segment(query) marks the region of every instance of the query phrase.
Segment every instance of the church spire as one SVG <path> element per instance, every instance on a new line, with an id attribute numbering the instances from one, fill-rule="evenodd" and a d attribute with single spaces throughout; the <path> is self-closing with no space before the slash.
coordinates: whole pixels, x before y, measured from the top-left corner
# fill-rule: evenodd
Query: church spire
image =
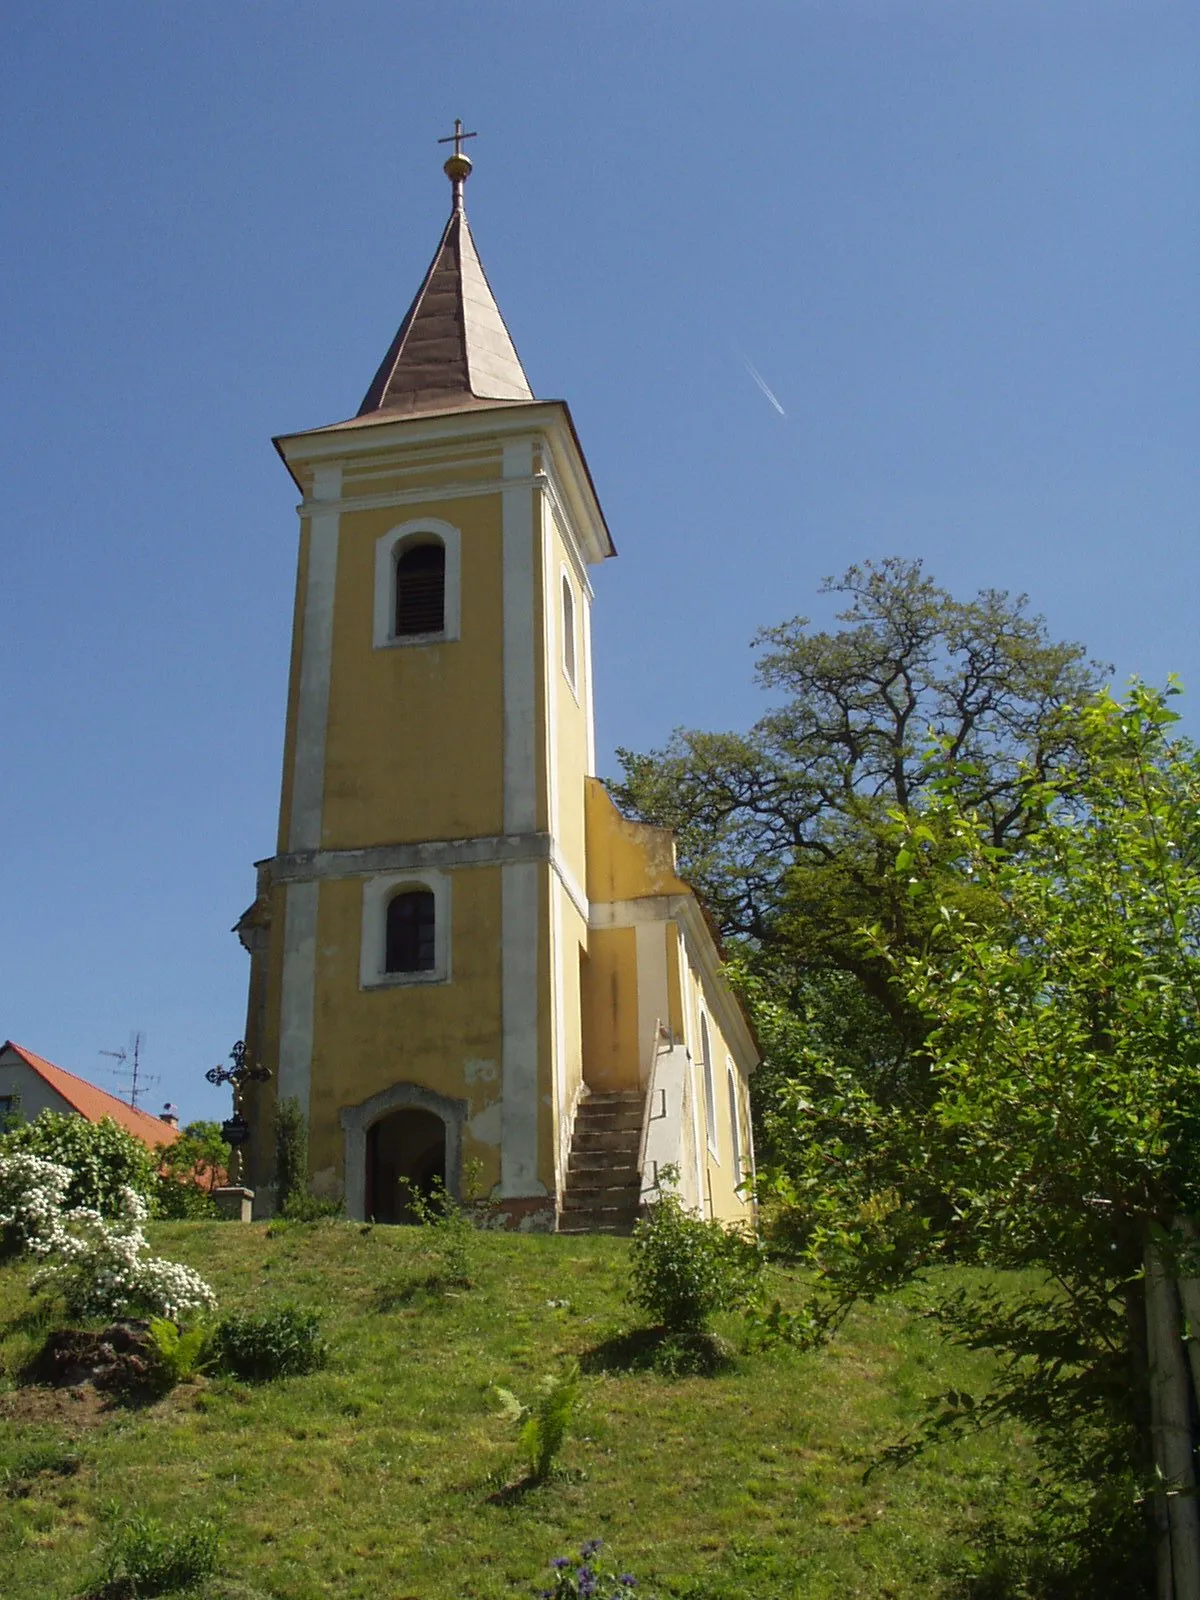
<path id="1" fill-rule="evenodd" d="M 530 401 L 534 396 L 483 270 L 465 215 L 464 187 L 473 165 L 462 149 L 463 140 L 477 135 L 465 132 L 457 119 L 454 134 L 439 142 L 453 142 L 455 149 L 443 166 L 452 186 L 452 210 L 427 274 L 358 411 L 359 417 L 385 412 L 400 414 L 465 409 L 507 402 Z"/>

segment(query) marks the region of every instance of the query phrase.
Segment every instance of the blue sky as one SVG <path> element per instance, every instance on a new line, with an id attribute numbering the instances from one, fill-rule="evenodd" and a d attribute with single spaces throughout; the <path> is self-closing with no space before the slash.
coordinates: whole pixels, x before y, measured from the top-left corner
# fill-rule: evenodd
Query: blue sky
<path id="1" fill-rule="evenodd" d="M 479 131 L 467 204 L 478 246 L 536 393 L 569 399 L 621 554 L 595 576 L 600 751 L 660 742 L 674 725 L 745 726 L 759 713 L 748 640 L 757 625 L 825 611 L 819 579 L 867 556 L 920 556 L 947 587 L 1027 590 L 1056 633 L 1151 681 L 1175 670 L 1200 695 L 1197 631 L 1200 382 L 1199 11 L 1193 4 L 998 0 L 588 5 L 536 0 L 489 4 L 8 4 L 0 24 L 0 170 L 6 217 L 0 274 L 5 499 L 0 1031 L 103 1083 L 111 1050 L 144 1029 L 147 1068 L 188 1117 L 227 1112 L 201 1077 L 243 1031 L 245 959 L 228 928 L 253 894 L 252 860 L 273 849 L 296 538 L 295 495 L 269 437 L 352 414 L 429 261 L 448 203 L 436 140 L 459 115 Z M 744 361 L 759 369 L 786 416 L 755 386 Z"/>

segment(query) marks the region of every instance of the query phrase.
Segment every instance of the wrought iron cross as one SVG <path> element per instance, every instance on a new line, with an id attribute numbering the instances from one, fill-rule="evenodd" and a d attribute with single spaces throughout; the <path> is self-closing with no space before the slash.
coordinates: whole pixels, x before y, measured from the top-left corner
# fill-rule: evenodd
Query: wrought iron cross
<path id="1" fill-rule="evenodd" d="M 463 132 L 463 124 L 461 119 L 456 118 L 454 134 L 440 138 L 437 142 L 442 143 L 453 142 L 455 147 L 454 153 L 457 157 L 462 155 L 462 142 L 466 139 L 478 136 L 476 132 Z"/>

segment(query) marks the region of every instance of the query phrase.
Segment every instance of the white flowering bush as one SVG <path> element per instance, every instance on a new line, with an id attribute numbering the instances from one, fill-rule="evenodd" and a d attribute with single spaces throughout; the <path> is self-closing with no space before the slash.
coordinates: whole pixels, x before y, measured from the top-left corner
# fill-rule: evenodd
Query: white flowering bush
<path id="1" fill-rule="evenodd" d="M 115 1194 L 115 1215 L 106 1218 L 95 1208 L 80 1206 L 68 1209 L 63 1205 L 73 1175 L 67 1167 L 28 1154 L 0 1155 L 0 1227 L 12 1245 L 46 1260 L 31 1280 L 31 1291 L 48 1288 L 62 1295 L 72 1316 L 114 1316 L 138 1309 L 175 1320 L 187 1312 L 216 1307 L 211 1287 L 189 1267 L 150 1255 L 143 1228 L 149 1209 L 144 1198 L 126 1185 Z"/>
<path id="2" fill-rule="evenodd" d="M 0 1228 L 5 1255 L 29 1251 L 42 1257 L 53 1249 L 72 1174 L 68 1167 L 34 1155 L 15 1154 L 0 1158 Z"/>

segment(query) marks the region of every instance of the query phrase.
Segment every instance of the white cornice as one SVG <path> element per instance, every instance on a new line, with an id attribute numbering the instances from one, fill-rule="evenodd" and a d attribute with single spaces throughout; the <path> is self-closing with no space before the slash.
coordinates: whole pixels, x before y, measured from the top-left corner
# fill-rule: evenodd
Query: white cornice
<path id="1" fill-rule="evenodd" d="M 564 520 L 577 530 L 586 562 L 592 565 L 615 552 L 565 401 L 547 401 L 422 418 L 413 417 L 279 436 L 274 443 L 295 478 L 298 469 L 336 461 L 345 465 L 390 452 L 403 456 L 414 446 L 488 438 L 502 443 L 522 434 L 545 442 L 553 468 L 552 475 Z M 382 500 L 383 504 L 404 503 L 398 498 Z M 406 497 L 414 492 L 406 489 L 397 493 Z"/>

